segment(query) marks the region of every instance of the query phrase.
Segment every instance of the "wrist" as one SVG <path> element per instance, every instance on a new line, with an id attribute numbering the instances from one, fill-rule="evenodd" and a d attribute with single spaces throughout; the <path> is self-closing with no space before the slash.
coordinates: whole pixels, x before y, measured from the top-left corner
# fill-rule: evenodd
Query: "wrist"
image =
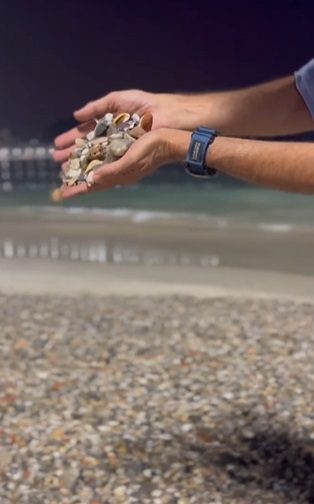
<path id="1" fill-rule="evenodd" d="M 161 128 L 158 132 L 160 136 L 165 147 L 165 163 L 184 162 L 187 154 L 191 139 L 191 132 L 173 129 Z"/>

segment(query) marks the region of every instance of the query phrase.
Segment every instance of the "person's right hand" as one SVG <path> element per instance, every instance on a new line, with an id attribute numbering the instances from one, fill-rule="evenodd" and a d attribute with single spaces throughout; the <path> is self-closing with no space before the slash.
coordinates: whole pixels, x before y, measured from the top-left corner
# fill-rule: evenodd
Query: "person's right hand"
<path id="1" fill-rule="evenodd" d="M 136 113 L 140 116 L 149 111 L 153 116 L 153 130 L 161 127 L 166 128 L 178 129 L 191 131 L 196 127 L 200 125 L 200 115 L 203 104 L 195 96 L 170 94 L 156 94 L 138 90 L 128 90 L 112 92 L 99 99 L 90 102 L 74 113 L 75 119 L 82 124 L 62 134 L 55 139 L 55 143 L 56 149 L 53 156 L 56 162 L 62 162 L 67 159 L 74 148 L 74 143 L 76 138 L 85 137 L 87 133 L 93 129 L 95 125 L 93 118 L 104 115 L 108 112 L 115 113 L 127 112 L 130 113 Z"/>

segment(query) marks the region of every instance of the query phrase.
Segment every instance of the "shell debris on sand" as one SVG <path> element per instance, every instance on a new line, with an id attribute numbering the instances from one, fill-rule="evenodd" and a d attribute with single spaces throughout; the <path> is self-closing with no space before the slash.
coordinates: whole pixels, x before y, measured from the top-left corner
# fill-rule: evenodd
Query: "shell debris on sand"
<path id="1" fill-rule="evenodd" d="M 181 296 L 169 297 L 94 297 L 85 295 L 77 298 L 2 294 L 0 298 L 1 335 L 0 342 L 0 504 L 96 504 L 159 504 L 309 504 L 313 502 L 314 464 L 313 362 L 314 356 L 313 305 L 281 301 L 231 298 L 204 300 Z"/>
<path id="2" fill-rule="evenodd" d="M 93 185 L 93 172 L 101 165 L 110 163 L 122 157 L 136 140 L 152 129 L 153 121 L 153 117 L 151 113 L 146 113 L 141 116 L 134 114 L 125 113 L 115 114 L 108 113 L 103 117 L 99 118 L 95 118 L 95 128 L 87 134 L 86 138 L 77 138 L 75 141 L 75 149 L 70 156 L 61 175 L 62 180 L 64 185 L 71 187 L 81 183 L 85 183 L 89 186 Z M 62 201 L 62 189 L 54 189 L 51 194 L 51 199 L 55 202 Z"/>

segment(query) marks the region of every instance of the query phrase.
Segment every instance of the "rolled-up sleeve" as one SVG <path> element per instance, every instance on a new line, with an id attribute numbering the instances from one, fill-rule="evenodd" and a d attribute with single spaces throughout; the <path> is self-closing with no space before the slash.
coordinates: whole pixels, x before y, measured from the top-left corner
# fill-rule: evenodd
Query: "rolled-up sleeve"
<path id="1" fill-rule="evenodd" d="M 298 90 L 303 98 L 310 112 L 314 121 L 314 58 L 311 60 L 294 73 L 295 76 L 296 86 Z"/>

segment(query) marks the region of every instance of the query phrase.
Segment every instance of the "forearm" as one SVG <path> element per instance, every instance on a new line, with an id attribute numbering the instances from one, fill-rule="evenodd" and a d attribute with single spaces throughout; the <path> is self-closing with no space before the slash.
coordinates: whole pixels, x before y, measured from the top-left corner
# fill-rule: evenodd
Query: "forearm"
<path id="1" fill-rule="evenodd" d="M 185 116 L 191 121 L 191 130 L 196 126 L 205 126 L 217 129 L 221 134 L 229 136 L 262 136 L 266 137 L 288 135 L 314 130 L 314 122 L 301 96 L 296 87 L 294 75 L 282 79 L 244 89 L 227 92 L 204 94 L 185 98 L 189 104 L 186 108 L 190 107 L 196 113 Z"/>
<path id="2" fill-rule="evenodd" d="M 231 138 L 218 136 L 207 152 L 206 164 L 218 171 L 250 183 L 272 189 L 305 194 L 314 194 L 314 145 L 310 143 L 274 142 Z M 172 162 L 178 161 L 184 162 L 191 138 L 188 132 L 178 132 L 171 134 L 170 147 Z"/>

